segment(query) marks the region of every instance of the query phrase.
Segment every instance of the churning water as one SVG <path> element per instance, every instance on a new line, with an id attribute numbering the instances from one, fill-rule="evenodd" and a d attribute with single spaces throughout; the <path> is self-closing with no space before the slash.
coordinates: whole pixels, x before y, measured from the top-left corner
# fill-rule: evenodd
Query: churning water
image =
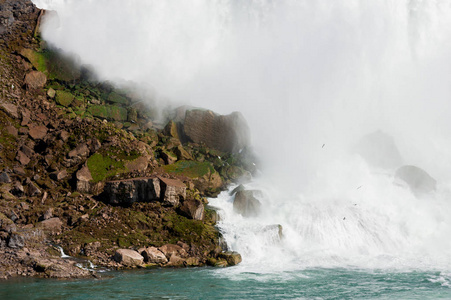
<path id="1" fill-rule="evenodd" d="M 59 18 L 50 18 L 43 24 L 44 38 L 57 47 L 76 55 L 81 63 L 92 65 L 102 79 L 140 82 L 149 100 L 160 105 L 192 104 L 225 113 L 237 110 L 244 114 L 251 128 L 255 150 L 262 158 L 261 174 L 247 188 L 261 190 L 262 213 L 257 217 L 245 218 L 233 211 L 233 198 L 224 193 L 210 203 L 221 209 L 219 226 L 230 248 L 243 254 L 243 263 L 220 274 L 233 277 L 242 274 L 273 274 L 274 288 L 280 278 L 305 275 L 320 274 L 327 277 L 326 290 L 334 283 L 339 287 L 343 273 L 357 283 L 351 289 L 358 290 L 369 275 L 375 282 L 379 270 L 399 284 L 401 291 L 406 279 L 434 285 L 449 294 L 449 273 L 451 269 L 451 67 L 451 2 L 444 0 L 254 0 L 80 1 L 34 0 L 37 5 L 57 10 Z M 395 178 L 396 170 L 403 165 L 414 165 L 424 170 L 436 180 L 435 188 L 419 192 Z M 311 297 L 315 294 L 293 294 L 292 297 Z M 363 294 L 349 294 L 364 298 Z"/>

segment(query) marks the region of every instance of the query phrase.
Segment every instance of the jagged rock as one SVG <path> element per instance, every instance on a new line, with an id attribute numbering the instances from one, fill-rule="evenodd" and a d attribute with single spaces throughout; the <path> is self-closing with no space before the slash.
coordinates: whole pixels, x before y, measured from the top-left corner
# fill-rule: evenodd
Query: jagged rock
<path id="1" fill-rule="evenodd" d="M 46 126 L 40 125 L 38 126 L 37 126 L 29 128 L 29 132 L 28 133 L 32 139 L 33 138 L 35 140 L 42 139 L 45 137 L 48 131 L 48 129 Z"/>
<path id="2" fill-rule="evenodd" d="M 180 145 L 175 148 L 174 152 L 177 156 L 177 159 L 180 160 L 193 160 L 193 157 L 184 149 L 182 145 Z"/>
<path id="3" fill-rule="evenodd" d="M 9 173 L 3 172 L 1 172 L 0 175 L 0 183 L 11 183 L 11 180 L 8 174 Z"/>
<path id="4" fill-rule="evenodd" d="M 41 72 L 37 71 L 30 71 L 25 77 L 24 83 L 28 89 L 34 89 L 43 88 L 47 82 L 47 78 L 45 74 Z"/>
<path id="5" fill-rule="evenodd" d="M 427 172 L 420 168 L 415 166 L 410 165 L 406 165 L 399 168 L 395 173 L 395 178 L 401 180 L 407 184 L 414 194 L 419 194 L 431 192 L 436 189 L 436 180 L 430 176 Z"/>
<path id="6" fill-rule="evenodd" d="M 179 136 L 177 123 L 176 123 L 173 121 L 169 121 L 168 123 L 163 130 L 164 134 L 180 140 Z"/>
<path id="7" fill-rule="evenodd" d="M 122 264 L 122 265 L 129 266 L 141 266 L 143 263 L 144 259 L 145 258 L 136 251 L 129 249 L 118 249 L 115 254 L 114 257 L 115 261 Z"/>
<path id="8" fill-rule="evenodd" d="M 155 247 L 149 247 L 147 248 L 141 249 L 140 254 L 144 257 L 144 261 L 150 263 L 160 264 L 164 264 L 168 262 L 168 260 L 166 256 L 159 250 Z"/>
<path id="9" fill-rule="evenodd" d="M 243 191 L 239 191 L 235 194 L 235 198 L 233 203 L 233 207 L 234 211 L 246 217 L 250 217 L 257 216 L 260 212 L 261 208 L 261 204 L 259 200 L 254 197 L 254 191 L 241 190 Z"/>
<path id="10" fill-rule="evenodd" d="M 402 165 L 402 159 L 399 151 L 394 141 L 393 137 L 379 130 L 373 133 L 365 135 L 357 144 L 355 148 L 355 151 L 370 164 L 373 166 L 381 168 L 396 168 Z"/>
<path id="11" fill-rule="evenodd" d="M 177 245 L 171 244 L 166 244 L 162 246 L 157 249 L 162 252 L 166 257 L 168 259 L 169 259 L 174 255 L 176 255 L 183 258 L 183 257 L 187 257 L 187 253 L 186 250 L 181 247 Z"/>
<path id="12" fill-rule="evenodd" d="M 198 220 L 203 220 L 204 216 L 204 205 L 201 201 L 194 199 L 186 199 L 188 200 L 184 200 L 182 206 L 181 204 L 180 210 L 182 214 L 191 219 Z"/>
<path id="13" fill-rule="evenodd" d="M 163 203 L 175 206 L 179 205 L 180 201 L 186 198 L 186 185 L 182 182 L 178 180 L 165 178 L 161 177 L 157 177 L 160 179 L 161 194 L 161 198 Z"/>
<path id="14" fill-rule="evenodd" d="M 8 243 L 8 247 L 13 248 L 18 248 L 20 249 L 24 247 L 25 246 L 25 242 L 24 238 L 21 234 L 17 233 L 12 233 L 9 238 Z"/>
<path id="15" fill-rule="evenodd" d="M 176 162 L 177 160 L 177 156 L 173 153 L 169 151 L 165 150 L 161 152 L 161 156 L 166 164 L 172 164 Z"/>
<path id="16" fill-rule="evenodd" d="M 62 130 L 59 134 L 59 136 L 63 142 L 67 142 L 70 136 L 70 133 L 66 132 L 68 131 Z"/>
<path id="17" fill-rule="evenodd" d="M 19 136 L 18 135 L 18 129 L 13 126 L 8 126 L 5 128 L 7 133 L 15 137 Z"/>
<path id="18" fill-rule="evenodd" d="M 52 99 L 56 96 L 56 92 L 53 88 L 49 88 L 47 92 L 47 96 Z"/>
<path id="19" fill-rule="evenodd" d="M 48 219 L 38 223 L 39 226 L 41 226 L 47 231 L 54 233 L 60 233 L 62 228 L 63 223 L 62 222 L 59 217 L 55 217 Z"/>
<path id="20" fill-rule="evenodd" d="M 236 193 L 240 191 L 244 191 L 245 189 L 245 187 L 241 184 L 239 185 L 230 192 L 229 193 L 230 196 L 232 196 L 236 194 Z"/>
<path id="21" fill-rule="evenodd" d="M 242 260 L 242 258 L 240 254 L 236 252 L 222 252 L 224 253 L 220 253 L 218 257 L 226 260 L 228 265 L 231 266 L 233 266 L 239 264 Z"/>
<path id="22" fill-rule="evenodd" d="M 54 180 L 58 181 L 62 180 L 68 176 L 68 174 L 66 170 L 62 170 L 60 171 L 56 171 L 50 174 L 50 177 Z"/>
<path id="23" fill-rule="evenodd" d="M 85 164 L 76 174 L 77 183 L 76 181 L 77 191 L 84 193 L 89 193 L 91 190 L 91 186 L 90 181 L 93 180 L 93 179 L 88 167 Z"/>
<path id="24" fill-rule="evenodd" d="M 146 178 L 138 178 L 122 180 L 110 181 L 106 182 L 105 186 L 104 191 L 107 197 L 107 201 L 112 204 L 130 205 L 135 202 L 154 201 L 160 199 L 160 180 L 157 178 L 152 178 L 148 177 Z"/>
<path id="25" fill-rule="evenodd" d="M 29 147 L 25 145 L 24 145 L 20 148 L 20 152 L 21 151 L 28 157 L 33 157 L 34 153 L 35 154 L 34 150 Z"/>
<path id="26" fill-rule="evenodd" d="M 47 220 L 53 217 L 53 208 L 51 208 L 47 209 L 47 210 L 42 217 L 42 220 Z"/>
<path id="27" fill-rule="evenodd" d="M 189 139 L 196 143 L 204 143 L 209 147 L 225 152 L 236 153 L 250 145 L 250 131 L 246 121 L 239 112 L 234 112 L 228 115 L 218 115 L 209 110 L 187 110 L 184 123 L 184 133 Z"/>
<path id="28" fill-rule="evenodd" d="M 88 156 L 90 152 L 86 144 L 87 143 L 83 143 L 79 145 L 74 149 L 69 152 L 68 155 L 69 158 L 80 157 L 86 157 Z"/>
<path id="29" fill-rule="evenodd" d="M 22 126 L 27 126 L 31 119 L 31 113 L 28 109 L 24 108 L 21 111 L 22 118 L 21 125 Z"/>
<path id="30" fill-rule="evenodd" d="M 0 108 L 3 108 L 4 111 L 14 118 L 18 118 L 19 117 L 18 112 L 17 106 L 11 103 L 4 103 L 0 101 Z"/>
<path id="31" fill-rule="evenodd" d="M 27 186 L 27 194 L 32 197 L 35 196 L 40 195 L 42 193 L 40 189 L 32 182 L 29 182 Z"/>

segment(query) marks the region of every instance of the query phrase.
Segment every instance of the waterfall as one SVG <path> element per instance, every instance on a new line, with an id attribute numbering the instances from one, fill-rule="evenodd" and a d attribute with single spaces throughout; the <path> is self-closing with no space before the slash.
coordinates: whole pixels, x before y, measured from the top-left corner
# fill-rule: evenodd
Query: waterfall
<path id="1" fill-rule="evenodd" d="M 351 266 L 377 268 L 446 267 L 451 266 L 450 241 L 451 128 L 449 118 L 451 114 L 451 2 L 443 0 L 378 0 L 374 1 L 352 0 L 207 0 L 127 1 L 35 0 L 36 5 L 57 10 L 59 19 L 49 18 L 43 25 L 43 36 L 51 44 L 77 56 L 80 63 L 92 65 L 102 79 L 140 82 L 148 92 L 149 100 L 162 106 L 184 104 L 206 107 L 223 114 L 239 109 L 247 119 L 251 128 L 255 151 L 262 157 L 261 175 L 249 186 L 263 191 L 261 216 L 246 219 L 232 211 L 232 198 L 225 193 L 211 203 L 221 208 L 222 220 L 219 225 L 231 248 L 242 253 L 245 268 L 294 269 L 315 266 Z M 396 178 L 397 169 L 403 165 L 418 166 L 436 180 L 435 189 L 419 194 Z M 383 146 L 384 142 L 369 143 L 369 150 L 361 150 L 362 138 L 381 131 L 394 145 Z M 282 224 L 283 237 L 279 242 L 273 232 L 261 228 Z M 393 158 L 390 165 L 375 165 L 373 155 L 382 159 Z"/>

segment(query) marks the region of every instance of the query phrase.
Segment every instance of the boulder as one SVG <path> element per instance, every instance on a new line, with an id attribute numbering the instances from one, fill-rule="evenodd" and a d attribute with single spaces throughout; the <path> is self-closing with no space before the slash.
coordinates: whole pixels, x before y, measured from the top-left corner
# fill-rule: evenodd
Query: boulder
<path id="1" fill-rule="evenodd" d="M 29 130 L 28 135 L 29 133 L 30 137 L 36 140 L 41 139 L 43 139 L 46 135 L 48 131 L 48 129 L 47 127 L 43 125 L 39 125 L 39 126 L 30 127 Z"/>
<path id="2" fill-rule="evenodd" d="M 105 182 L 104 192 L 107 198 L 107 201 L 112 204 L 126 205 L 130 205 L 135 202 L 145 202 L 158 200 L 160 197 L 160 180 L 157 178 L 146 177 L 144 178 L 138 178 L 122 180 L 111 181 Z"/>
<path id="3" fill-rule="evenodd" d="M 91 190 L 91 186 L 90 181 L 93 180 L 93 179 L 88 167 L 85 164 L 78 172 L 77 170 L 76 177 L 77 181 L 76 183 L 77 191 L 80 192 L 85 193 L 89 193 Z"/>
<path id="4" fill-rule="evenodd" d="M 159 250 L 155 247 L 149 247 L 141 250 L 140 253 L 144 258 L 144 261 L 149 263 L 162 264 L 166 264 L 168 261 L 167 257 Z"/>
<path id="5" fill-rule="evenodd" d="M 0 101 L 0 109 L 2 109 L 7 113 L 14 118 L 18 118 L 19 117 L 18 113 L 18 109 L 17 106 L 11 103 L 5 103 Z"/>
<path id="6" fill-rule="evenodd" d="M 66 170 L 59 170 L 61 171 L 56 171 L 50 174 L 50 177 L 54 180 L 58 181 L 62 180 L 68 176 L 68 174 Z"/>
<path id="7" fill-rule="evenodd" d="M 158 177 L 160 181 L 161 191 L 161 199 L 164 204 L 175 206 L 179 205 L 180 201 L 186 198 L 186 185 L 182 182 L 180 180 L 164 178 L 162 177 Z"/>
<path id="8" fill-rule="evenodd" d="M 61 90 L 57 90 L 59 91 L 56 91 L 56 95 L 55 99 L 58 104 L 64 106 L 64 107 L 68 107 L 73 101 L 74 100 L 74 96 L 69 92 Z"/>
<path id="9" fill-rule="evenodd" d="M 383 168 L 396 168 L 402 165 L 402 159 L 399 151 L 394 141 L 393 137 L 379 130 L 373 133 L 365 135 L 357 144 L 354 150 L 371 165 L 376 167 Z"/>
<path id="10" fill-rule="evenodd" d="M 80 157 L 86 157 L 89 155 L 90 151 L 86 143 L 81 143 L 83 144 L 80 144 L 74 149 L 69 152 L 68 155 L 69 158 Z"/>
<path id="11" fill-rule="evenodd" d="M 23 236 L 21 234 L 17 233 L 11 233 L 11 234 L 8 241 L 8 247 L 13 248 L 18 248 L 20 249 L 24 247 L 25 245 L 25 240 Z"/>
<path id="12" fill-rule="evenodd" d="M 226 260 L 228 265 L 231 266 L 233 266 L 239 264 L 242 260 L 242 258 L 240 254 L 236 252 L 223 252 L 218 255 L 219 258 L 222 259 Z"/>
<path id="13" fill-rule="evenodd" d="M 181 247 L 177 245 L 171 244 L 168 244 L 164 245 L 157 249 L 159 250 L 165 255 L 167 259 L 169 259 L 174 255 L 181 257 L 187 257 L 187 253 L 186 250 Z"/>
<path id="14" fill-rule="evenodd" d="M 436 189 L 436 180 L 430 176 L 427 172 L 420 168 L 412 165 L 406 165 L 397 169 L 395 173 L 395 179 L 401 180 L 407 184 L 414 194 L 418 195 L 419 194 L 431 192 Z"/>
<path id="15" fill-rule="evenodd" d="M 185 267 L 186 265 L 186 260 L 182 258 L 175 254 L 171 256 L 167 265 L 167 266 L 176 267 Z"/>
<path id="16" fill-rule="evenodd" d="M 24 83 L 28 89 L 36 89 L 43 88 L 47 82 L 47 78 L 45 74 L 39 71 L 30 71 L 25 77 Z"/>
<path id="17" fill-rule="evenodd" d="M 196 143 L 204 143 L 209 147 L 225 152 L 232 153 L 236 153 L 250 145 L 250 130 L 243 116 L 238 112 L 234 112 L 228 115 L 219 115 L 209 110 L 188 110 L 186 113 L 183 127 L 184 129 L 184 133 L 188 139 Z"/>
<path id="18" fill-rule="evenodd" d="M 129 249 L 118 249 L 115 254 L 114 256 L 114 260 L 119 263 L 126 266 L 131 266 L 131 267 L 135 266 L 139 266 L 143 265 L 144 257 L 137 252 L 137 251 Z"/>
<path id="19" fill-rule="evenodd" d="M 20 162 L 22 166 L 23 165 L 27 165 L 30 161 L 30 159 L 26 154 L 19 150 L 16 157 L 16 160 Z"/>
<path id="20" fill-rule="evenodd" d="M 245 217 L 250 217 L 257 216 L 260 212 L 261 208 L 261 204 L 259 200 L 254 197 L 254 193 L 257 191 L 247 190 L 242 190 L 235 193 L 235 198 L 233 204 L 233 208 L 235 212 L 240 214 Z"/>
<path id="21" fill-rule="evenodd" d="M 1 172 L 0 175 L 0 183 L 11 183 L 11 180 L 8 174 L 9 173 L 3 172 Z"/>
<path id="22" fill-rule="evenodd" d="M 62 222 L 58 217 L 55 217 L 48 219 L 38 223 L 39 226 L 41 226 L 47 231 L 54 233 L 60 233 L 62 228 L 63 223 Z"/>
<path id="23" fill-rule="evenodd" d="M 204 204 L 200 201 L 196 199 L 188 199 L 184 201 L 183 202 L 180 208 L 180 212 L 187 217 L 191 219 L 198 220 L 203 220 L 204 216 Z"/>

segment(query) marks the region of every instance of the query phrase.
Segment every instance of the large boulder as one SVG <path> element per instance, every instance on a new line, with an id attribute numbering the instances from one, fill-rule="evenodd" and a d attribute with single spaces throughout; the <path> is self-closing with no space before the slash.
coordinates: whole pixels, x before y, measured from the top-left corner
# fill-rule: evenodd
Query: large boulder
<path id="1" fill-rule="evenodd" d="M 233 208 L 235 212 L 240 214 L 245 217 L 252 217 L 256 216 L 260 213 L 261 209 L 261 204 L 259 200 L 255 198 L 254 194 L 259 192 L 258 191 L 246 190 L 241 190 L 235 193 L 235 198 L 233 204 Z"/>
<path id="2" fill-rule="evenodd" d="M 122 180 L 110 181 L 106 182 L 104 190 L 107 196 L 108 202 L 112 204 L 129 205 L 135 202 L 154 201 L 160 198 L 160 180 L 157 178 L 148 178 L 138 178 Z"/>
<path id="3" fill-rule="evenodd" d="M 250 131 L 247 123 L 241 113 L 237 112 L 234 112 L 228 115 L 219 115 L 209 110 L 188 110 L 186 112 L 184 124 L 184 133 L 190 140 L 196 143 L 205 143 L 206 146 L 225 152 L 232 153 L 236 153 L 250 145 Z"/>
<path id="4" fill-rule="evenodd" d="M 223 252 L 218 255 L 218 258 L 226 260 L 228 265 L 231 266 L 233 266 L 239 264 L 242 260 L 242 258 L 240 254 L 236 252 L 233 252 L 229 251 L 227 252 Z"/>
<path id="5" fill-rule="evenodd" d="M 47 78 L 45 74 L 41 72 L 37 71 L 30 71 L 25 77 L 24 83 L 28 89 L 36 89 L 43 88 L 47 82 Z"/>
<path id="6" fill-rule="evenodd" d="M 183 202 L 180 208 L 180 212 L 187 217 L 191 219 L 198 220 L 203 220 L 204 218 L 204 204 L 200 201 L 196 199 L 188 199 L 184 201 Z"/>
<path id="7" fill-rule="evenodd" d="M 141 248 L 140 254 L 144 257 L 144 261 L 149 263 L 162 264 L 166 264 L 168 261 L 167 257 L 159 250 L 155 247 L 150 247 L 142 249 Z"/>
<path id="8" fill-rule="evenodd" d="M 390 169 L 396 168 L 402 165 L 402 159 L 399 151 L 392 136 L 389 135 L 379 130 L 370 134 L 365 135 L 357 144 L 354 150 L 371 165 L 375 167 Z"/>
<path id="9" fill-rule="evenodd" d="M 161 199 L 165 205 L 166 204 L 176 206 L 180 204 L 180 201 L 186 198 L 186 185 L 182 182 L 178 180 L 174 179 L 170 179 L 161 177 L 157 177 L 160 179 L 161 193 Z"/>
<path id="10" fill-rule="evenodd" d="M 409 165 L 399 167 L 395 173 L 395 180 L 401 180 L 407 184 L 414 194 L 418 195 L 419 194 L 431 192 L 436 189 L 436 180 L 430 176 L 427 172 L 420 168 L 415 166 Z"/>
<path id="11" fill-rule="evenodd" d="M 140 266 L 143 264 L 144 258 L 141 254 L 134 250 L 128 249 L 118 249 L 115 254 L 114 257 L 115 261 L 122 264 L 122 265 L 134 267 L 132 266 Z"/>
<path id="12" fill-rule="evenodd" d="M 182 258 L 187 257 L 187 253 L 185 249 L 180 246 L 173 244 L 166 244 L 157 249 L 159 249 L 165 256 L 166 256 L 168 260 L 174 255 L 175 255 Z"/>

